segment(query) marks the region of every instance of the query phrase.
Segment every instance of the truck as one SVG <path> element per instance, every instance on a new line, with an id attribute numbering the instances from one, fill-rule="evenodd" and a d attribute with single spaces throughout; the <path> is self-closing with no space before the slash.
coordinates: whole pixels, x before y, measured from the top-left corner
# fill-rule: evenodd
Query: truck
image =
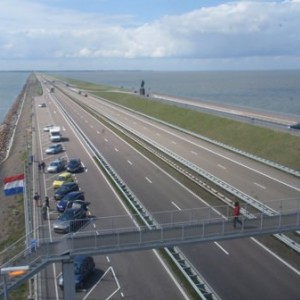
<path id="1" fill-rule="evenodd" d="M 61 130 L 59 126 L 55 126 L 49 129 L 49 134 L 51 142 L 60 142 L 62 138 L 61 134 Z"/>

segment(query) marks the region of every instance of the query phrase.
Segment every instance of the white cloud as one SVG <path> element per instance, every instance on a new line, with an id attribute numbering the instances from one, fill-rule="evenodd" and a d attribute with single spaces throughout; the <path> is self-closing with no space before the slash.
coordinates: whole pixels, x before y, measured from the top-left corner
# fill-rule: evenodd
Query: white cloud
<path id="1" fill-rule="evenodd" d="M 242 1 L 231 2 L 214 7 L 201 8 L 181 15 L 166 16 L 152 22 L 134 26 L 129 17 L 114 16 L 110 17 L 95 13 L 91 14 L 47 6 L 40 1 L 3 0 L 1 5 L 0 18 L 0 60 L 19 58 L 38 60 L 60 58 L 119 58 L 159 58 L 218 59 L 260 57 L 296 57 L 300 55 L 300 40 L 298 32 L 300 25 L 300 0 L 282 1 L 284 2 Z"/>

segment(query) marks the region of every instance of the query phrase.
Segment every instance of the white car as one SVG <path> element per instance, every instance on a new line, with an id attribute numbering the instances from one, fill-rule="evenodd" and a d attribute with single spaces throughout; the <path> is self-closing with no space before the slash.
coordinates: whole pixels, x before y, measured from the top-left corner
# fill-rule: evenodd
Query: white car
<path id="1" fill-rule="evenodd" d="M 56 125 L 50 124 L 49 124 L 47 125 L 43 128 L 44 133 L 45 132 L 49 132 L 50 128 L 54 127 Z"/>

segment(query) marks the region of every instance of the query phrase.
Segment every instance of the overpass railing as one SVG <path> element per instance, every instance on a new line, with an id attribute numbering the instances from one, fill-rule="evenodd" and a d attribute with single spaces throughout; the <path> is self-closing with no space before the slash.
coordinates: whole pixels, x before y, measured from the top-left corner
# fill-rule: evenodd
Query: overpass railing
<path id="1" fill-rule="evenodd" d="M 226 206 L 175 211 L 151 213 L 159 222 L 159 226 L 150 230 L 148 226 L 136 226 L 135 216 L 119 216 L 99 218 L 91 218 L 79 231 L 63 235 L 53 235 L 50 225 L 38 227 L 36 230 L 44 233 L 30 236 L 44 236 L 45 238 L 33 241 L 28 248 L 28 236 L 19 240 L 4 251 L 0 253 L 1 268 L 22 265 L 30 266 L 26 275 L 19 279 L 18 283 L 31 277 L 48 264 L 52 262 L 62 261 L 66 257 L 82 254 L 95 255 L 129 251 L 135 251 L 180 245 L 246 237 L 299 230 L 300 226 L 300 199 L 287 199 L 279 204 L 280 210 L 277 215 L 269 216 L 261 212 L 252 214 L 252 218 L 248 218 L 242 214 L 240 218 L 243 224 L 234 229 L 232 211 Z M 17 282 L 12 280 L 9 284 L 13 286 Z"/>

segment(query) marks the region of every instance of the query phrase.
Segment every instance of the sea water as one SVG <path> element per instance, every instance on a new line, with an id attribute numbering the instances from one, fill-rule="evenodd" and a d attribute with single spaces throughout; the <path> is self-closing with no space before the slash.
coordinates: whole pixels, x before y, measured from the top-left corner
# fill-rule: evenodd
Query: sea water
<path id="1" fill-rule="evenodd" d="M 29 75 L 29 72 L 0 72 L 0 124 L 2 123 L 4 119 L 10 108 L 22 90 L 23 86 L 24 86 Z"/>
<path id="2" fill-rule="evenodd" d="M 176 72 L 172 71 L 168 72 L 158 71 L 101 71 L 79 72 L 59 72 L 57 75 L 95 83 L 125 88 L 138 91 L 142 81 L 146 84 L 144 86 L 146 94 L 157 93 L 186 98 L 195 100 L 213 102 L 266 111 L 273 112 L 295 116 L 299 116 L 300 121 L 300 70 L 277 70 L 275 71 L 199 71 Z"/>
<path id="3" fill-rule="evenodd" d="M 47 73 L 115 87 L 121 87 L 132 90 L 138 90 L 143 80 L 145 84 L 144 86 L 147 94 L 156 93 L 191 99 L 195 100 L 213 102 L 232 105 L 260 110 L 286 114 L 299 117 L 300 122 L 300 70 L 279 70 L 277 71 L 187 71 L 178 72 L 170 71 L 89 71 L 47 72 Z M 0 122 L 2 122 L 12 104 L 22 89 L 30 72 L 19 72 L 0 72 Z"/>

